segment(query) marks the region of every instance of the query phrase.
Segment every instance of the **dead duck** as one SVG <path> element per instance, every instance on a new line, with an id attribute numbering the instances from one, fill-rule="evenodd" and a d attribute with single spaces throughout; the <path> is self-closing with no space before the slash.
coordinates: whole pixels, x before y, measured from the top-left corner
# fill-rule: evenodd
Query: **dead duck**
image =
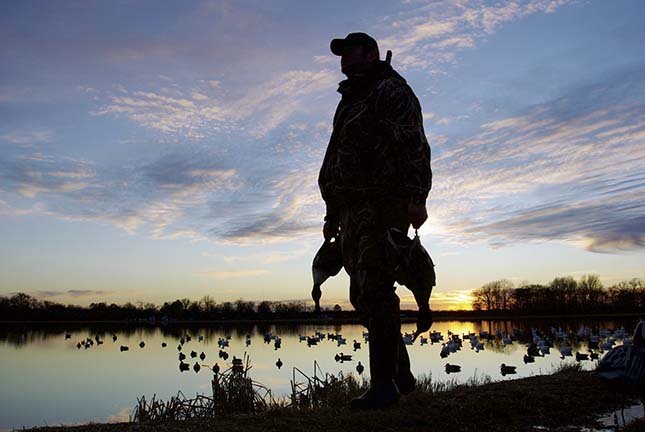
<path id="1" fill-rule="evenodd" d="M 451 373 L 456 373 L 461 372 L 461 366 L 457 365 L 452 365 L 448 363 L 446 363 L 445 368 L 446 373 L 450 374 Z"/>

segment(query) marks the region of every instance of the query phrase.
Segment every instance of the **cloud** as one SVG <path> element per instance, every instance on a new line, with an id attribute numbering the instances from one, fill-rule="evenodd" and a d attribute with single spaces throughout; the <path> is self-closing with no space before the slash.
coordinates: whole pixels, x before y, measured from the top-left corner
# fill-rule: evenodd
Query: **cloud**
<path id="1" fill-rule="evenodd" d="M 272 273 L 268 270 L 264 269 L 236 269 L 232 270 L 217 270 L 199 271 L 195 273 L 201 274 L 205 274 L 217 278 L 225 278 L 225 279 L 241 277 L 250 277 Z"/>
<path id="2" fill-rule="evenodd" d="M 143 126 L 161 131 L 197 139 L 201 139 L 221 133 L 230 132 L 240 132 L 249 134 L 252 138 L 261 138 L 279 126 L 296 113 L 312 112 L 311 97 L 325 90 L 335 87 L 337 74 L 331 70 L 291 70 L 281 73 L 262 83 L 248 88 L 243 95 L 222 95 L 212 94 L 212 90 L 206 87 L 188 92 L 174 90 L 172 95 L 167 91 L 126 91 L 108 96 L 109 102 L 90 112 L 96 116 L 112 115 L 117 116 L 125 115 L 131 120 Z"/>
<path id="3" fill-rule="evenodd" d="M 528 108 L 524 113 L 482 124 L 478 134 L 449 144 L 439 149 L 439 155 L 434 161 L 433 170 L 437 177 L 430 201 L 435 222 L 442 226 L 445 235 L 462 240 L 486 239 L 495 246 L 520 242 L 556 240 L 581 245 L 592 251 L 614 251 L 644 247 L 645 181 L 645 106 L 645 76 L 641 65 L 618 71 L 598 82 L 571 88 L 561 97 Z"/>
<path id="4" fill-rule="evenodd" d="M 34 145 L 51 141 L 54 132 L 50 130 L 20 130 L 0 135 L 0 142 L 5 142 L 23 147 L 33 147 Z"/>
<path id="5" fill-rule="evenodd" d="M 404 2 L 407 6 L 400 11 L 397 19 L 391 21 L 389 28 L 382 30 L 382 23 L 374 34 L 385 34 L 379 41 L 380 51 L 391 49 L 401 71 L 412 69 L 422 69 L 432 74 L 446 74 L 445 66 L 456 62 L 456 54 L 461 50 L 475 47 L 478 39 L 482 39 L 498 30 L 502 25 L 522 19 L 532 14 L 553 12 L 558 8 L 567 4 L 576 2 L 576 0 L 528 0 L 516 2 L 497 2 L 493 4 L 477 0 L 427 0 L 423 1 Z"/>
<path id="6" fill-rule="evenodd" d="M 87 188 L 95 176 L 95 171 L 93 165 L 88 160 L 69 158 L 70 157 L 56 158 L 38 153 L 12 159 L 0 155 L 0 192 L 5 191 L 17 192 L 23 196 L 33 198 L 38 194 L 47 193 L 65 193 L 77 191 Z"/>
<path id="7" fill-rule="evenodd" d="M 88 297 L 93 296 L 102 296 L 109 295 L 113 293 L 113 291 L 99 290 L 83 290 L 71 289 L 66 291 L 41 290 L 34 293 L 35 296 L 39 298 L 47 298 L 63 296 L 68 296 L 76 298 Z"/>

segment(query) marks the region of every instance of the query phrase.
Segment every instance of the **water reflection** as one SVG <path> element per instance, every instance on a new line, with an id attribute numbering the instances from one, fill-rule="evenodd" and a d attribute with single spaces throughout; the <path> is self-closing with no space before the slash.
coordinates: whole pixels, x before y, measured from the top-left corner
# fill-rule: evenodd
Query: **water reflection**
<path id="1" fill-rule="evenodd" d="M 234 357 L 241 358 L 245 352 L 251 357 L 253 379 L 271 388 L 274 395 L 289 394 L 294 367 L 309 373 L 315 359 L 324 372 L 369 375 L 367 342 L 368 336 L 361 325 L 279 324 L 260 323 L 210 326 L 168 326 L 164 327 L 112 325 L 74 326 L 70 325 L 0 326 L 0 353 L 2 357 L 0 401 L 0 429 L 28 426 L 123 420 L 127 407 L 134 407 L 137 396 L 156 394 L 158 398 L 167 399 L 181 390 L 184 394 L 209 393 L 213 366 L 227 368 Z M 564 362 L 580 362 L 584 369 L 593 369 L 605 343 L 621 344 L 623 340 L 616 331 L 623 327 L 630 336 L 637 320 L 591 320 L 550 321 L 539 320 L 474 321 L 437 321 L 431 330 L 408 346 L 413 373 L 433 376 L 433 380 L 465 382 L 475 376 L 489 376 L 495 380 L 513 379 L 550 372 Z M 402 325 L 402 331 L 411 334 L 415 329 L 415 323 Z"/>

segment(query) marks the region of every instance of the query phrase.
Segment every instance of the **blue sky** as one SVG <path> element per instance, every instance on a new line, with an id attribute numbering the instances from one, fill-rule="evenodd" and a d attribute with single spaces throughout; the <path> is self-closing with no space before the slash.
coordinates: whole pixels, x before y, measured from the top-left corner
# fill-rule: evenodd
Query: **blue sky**
<path id="1" fill-rule="evenodd" d="M 0 5 L 0 267 L 0 296 L 22 290 L 48 300 L 86 304 L 92 301 L 162 301 L 183 297 L 197 299 L 209 294 L 217 300 L 308 299 L 311 283 L 311 261 L 322 240 L 323 205 L 316 178 L 331 131 L 331 120 L 340 95 L 335 89 L 343 78 L 338 58 L 329 51 L 330 39 L 364 30 L 378 40 L 382 59 L 387 49 L 393 50 L 392 66 L 409 81 L 423 107 L 425 131 L 432 149 L 433 187 L 428 200 L 429 219 L 420 230 L 422 241 L 437 263 L 438 283 L 432 298 L 435 307 L 451 307 L 467 298 L 468 291 L 494 279 L 545 283 L 556 276 L 595 273 L 607 284 L 645 274 L 645 60 L 643 56 L 645 3 L 639 0 L 411 1 L 398 2 L 196 1 L 161 3 L 154 1 L 7 1 Z M 344 272 L 323 286 L 323 303 L 347 305 L 348 278 Z M 403 287 L 399 292 L 405 306 L 413 299 Z"/>

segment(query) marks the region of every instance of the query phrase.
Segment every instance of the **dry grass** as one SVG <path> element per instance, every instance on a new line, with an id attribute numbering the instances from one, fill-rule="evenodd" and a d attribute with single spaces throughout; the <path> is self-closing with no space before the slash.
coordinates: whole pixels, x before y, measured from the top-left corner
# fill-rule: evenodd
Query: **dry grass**
<path id="1" fill-rule="evenodd" d="M 399 404 L 387 410 L 372 412 L 354 412 L 347 408 L 348 399 L 362 392 L 366 384 L 350 376 L 335 380 L 321 407 L 304 409 L 292 405 L 276 404 L 260 414 L 225 414 L 206 419 L 179 421 L 154 421 L 113 424 L 95 424 L 65 428 L 35 428 L 31 432 L 84 431 L 104 432 L 119 431 L 197 431 L 256 432 L 279 431 L 283 432 L 386 431 L 415 431 L 419 430 L 462 431 L 480 430 L 509 432 L 531 430 L 535 425 L 550 428 L 566 425 L 598 426 L 595 420 L 596 415 L 621 406 L 627 398 L 603 382 L 573 367 L 565 367 L 553 374 L 499 382 L 490 382 L 488 377 L 473 378 L 468 384 L 433 384 L 431 377 L 419 377 L 420 390 L 402 398 Z"/>

